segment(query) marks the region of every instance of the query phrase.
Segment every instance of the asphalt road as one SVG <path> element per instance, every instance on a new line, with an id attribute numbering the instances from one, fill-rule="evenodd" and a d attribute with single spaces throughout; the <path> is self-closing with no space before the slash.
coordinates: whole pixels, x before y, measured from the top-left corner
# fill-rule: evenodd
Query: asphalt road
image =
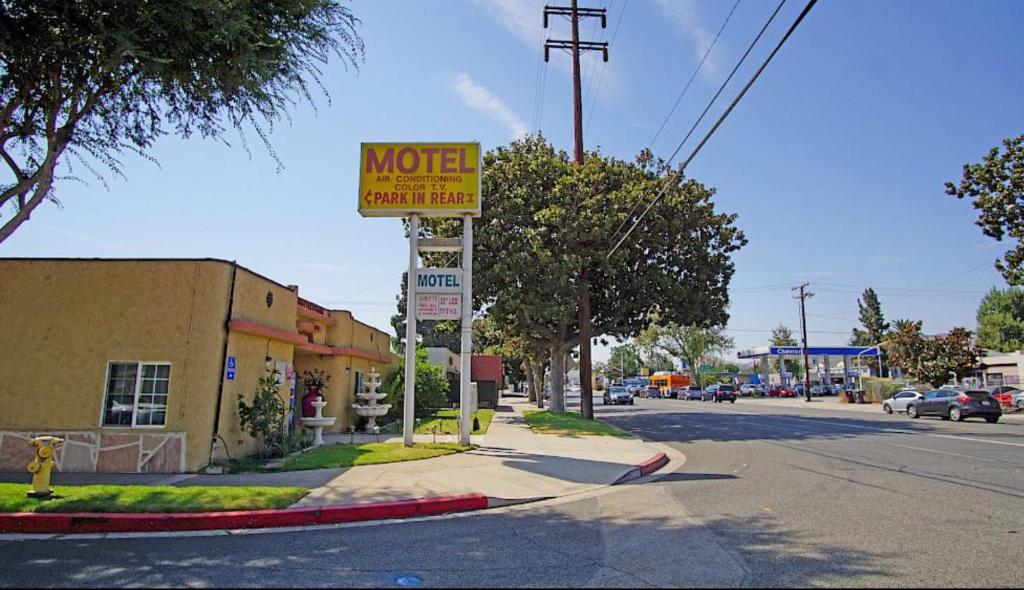
<path id="1" fill-rule="evenodd" d="M 71 541 L 0 541 L 0 585 L 9 586 L 466 586 L 1024 586 L 1024 421 L 951 423 L 934 420 L 804 408 L 798 400 L 784 409 L 746 400 L 734 405 L 670 400 L 637 400 L 637 406 L 596 407 L 601 416 L 646 438 L 669 444 L 687 455 L 685 467 L 653 483 L 620 486 L 579 498 L 477 515 L 418 522 L 251 535 L 180 538 L 86 539 Z"/>

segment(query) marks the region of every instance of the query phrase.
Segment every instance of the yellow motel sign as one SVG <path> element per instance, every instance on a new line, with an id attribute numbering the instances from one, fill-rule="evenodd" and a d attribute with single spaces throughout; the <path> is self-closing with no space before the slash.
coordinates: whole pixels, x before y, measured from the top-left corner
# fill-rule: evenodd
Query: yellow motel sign
<path id="1" fill-rule="evenodd" d="M 479 217 L 481 210 L 481 170 L 482 166 L 480 143 L 361 143 L 359 198 L 359 213 L 365 217 L 405 217 L 413 213 L 430 217 L 462 216 L 466 213 Z"/>

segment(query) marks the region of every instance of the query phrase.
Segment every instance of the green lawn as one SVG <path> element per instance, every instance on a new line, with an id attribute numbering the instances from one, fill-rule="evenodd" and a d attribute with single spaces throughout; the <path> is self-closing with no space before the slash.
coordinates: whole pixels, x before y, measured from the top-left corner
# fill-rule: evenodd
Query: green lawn
<path id="1" fill-rule="evenodd" d="M 141 512 L 146 513 L 169 512 L 203 512 L 286 508 L 307 494 L 307 489 L 295 487 L 146 486 L 142 485 L 128 486 L 104 485 L 72 486 L 54 486 L 55 498 L 48 500 L 39 500 L 26 497 L 26 493 L 31 487 L 27 484 L 0 483 L 0 512 Z"/>
<path id="2" fill-rule="evenodd" d="M 461 446 L 455 443 L 418 443 L 408 448 L 401 443 L 367 443 L 365 444 L 341 444 L 325 446 L 296 456 L 287 458 L 280 470 L 287 471 L 346 467 L 418 460 L 457 453 L 469 450 L 474 447 Z"/>
<path id="3" fill-rule="evenodd" d="M 458 434 L 458 429 L 459 409 L 449 409 L 445 410 L 438 410 L 432 418 L 424 420 L 415 430 L 415 433 L 422 434 L 431 434 L 435 425 L 437 428 L 437 434 Z M 481 409 L 471 415 L 471 425 L 473 417 L 479 418 L 480 428 L 472 430 L 472 434 L 486 434 L 487 430 L 495 412 L 493 409 Z"/>
<path id="4" fill-rule="evenodd" d="M 543 434 L 578 435 L 631 436 L 628 432 L 600 420 L 584 420 L 579 412 L 566 412 L 538 411 L 526 411 L 524 415 L 526 421 L 533 431 Z"/>

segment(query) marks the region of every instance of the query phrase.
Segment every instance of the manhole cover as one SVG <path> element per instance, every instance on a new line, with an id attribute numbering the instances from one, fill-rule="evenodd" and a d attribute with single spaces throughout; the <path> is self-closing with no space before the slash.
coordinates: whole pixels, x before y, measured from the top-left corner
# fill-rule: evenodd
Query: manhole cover
<path id="1" fill-rule="evenodd" d="M 422 580 L 420 577 L 413 575 L 401 575 L 394 578 L 397 585 L 405 587 L 418 586 L 422 584 Z"/>

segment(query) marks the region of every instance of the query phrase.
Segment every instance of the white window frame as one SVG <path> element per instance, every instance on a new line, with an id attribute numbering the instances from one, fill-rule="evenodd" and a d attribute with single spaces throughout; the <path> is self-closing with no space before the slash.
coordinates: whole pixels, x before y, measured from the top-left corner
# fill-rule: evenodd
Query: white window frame
<path id="1" fill-rule="evenodd" d="M 108 360 L 106 366 L 101 407 L 99 421 L 100 428 L 113 429 L 145 429 L 150 430 L 163 429 L 167 427 L 166 415 L 168 414 L 169 403 L 165 410 L 165 423 L 160 425 L 137 424 L 139 397 L 141 392 L 142 370 L 143 365 L 164 366 L 172 367 L 172 363 L 168 361 L 113 360 Z M 112 364 L 137 364 L 136 378 L 133 403 L 132 425 L 105 425 L 106 404 L 108 393 L 110 369 Z M 170 401 L 170 377 L 168 377 L 168 390 L 167 397 Z"/>

